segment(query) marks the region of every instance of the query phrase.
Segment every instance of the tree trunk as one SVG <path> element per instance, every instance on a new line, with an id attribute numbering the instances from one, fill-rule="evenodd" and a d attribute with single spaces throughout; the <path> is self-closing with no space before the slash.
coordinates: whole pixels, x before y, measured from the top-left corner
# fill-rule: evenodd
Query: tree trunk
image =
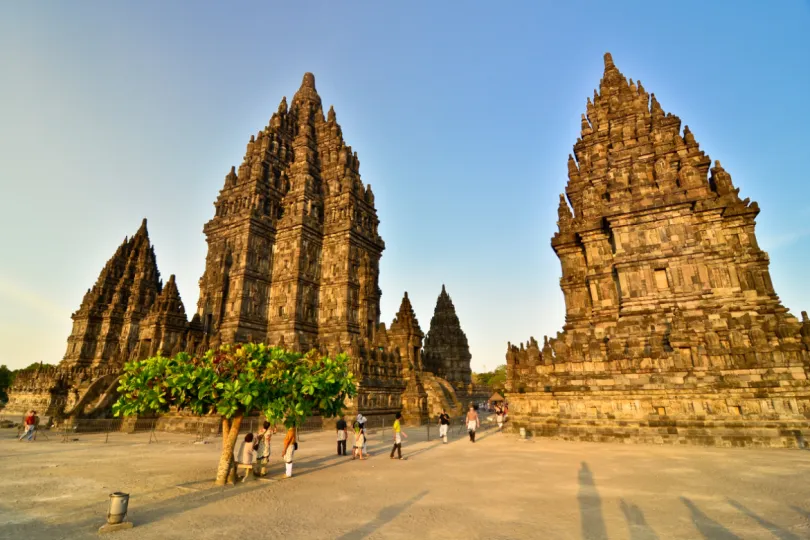
<path id="1" fill-rule="evenodd" d="M 223 446 L 217 470 L 215 485 L 224 485 L 227 481 L 232 466 L 234 448 L 238 437 L 242 416 L 238 414 L 229 422 L 227 418 L 222 417 L 222 430 Z"/>

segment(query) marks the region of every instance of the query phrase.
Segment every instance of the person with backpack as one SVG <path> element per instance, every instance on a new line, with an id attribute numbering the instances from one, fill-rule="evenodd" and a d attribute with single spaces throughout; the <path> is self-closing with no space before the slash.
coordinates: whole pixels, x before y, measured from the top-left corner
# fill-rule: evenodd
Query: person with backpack
<path id="1" fill-rule="evenodd" d="M 398 458 L 399 460 L 403 460 L 401 451 L 402 437 L 407 438 L 407 434 L 401 430 L 401 412 L 397 412 L 393 426 L 394 445 L 391 451 L 390 459 L 394 459 L 394 453 L 397 452 Z"/>
<path id="2" fill-rule="evenodd" d="M 447 435 L 449 427 L 450 421 L 450 417 L 443 408 L 439 417 L 439 437 L 443 440 L 443 444 L 448 444 Z"/>
<path id="3" fill-rule="evenodd" d="M 284 440 L 283 454 L 286 468 L 286 478 L 292 477 L 293 463 L 294 452 L 298 449 L 297 434 L 296 426 L 292 426 L 288 430 Z"/>

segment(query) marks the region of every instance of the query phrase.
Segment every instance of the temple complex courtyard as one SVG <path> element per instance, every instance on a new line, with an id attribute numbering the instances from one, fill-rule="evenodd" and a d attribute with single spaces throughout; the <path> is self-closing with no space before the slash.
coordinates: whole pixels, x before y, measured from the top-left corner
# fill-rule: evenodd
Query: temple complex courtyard
<path id="1" fill-rule="evenodd" d="M 149 433 L 105 435 L 76 435 L 77 440 L 65 443 L 54 433 L 31 444 L 15 442 L 13 430 L 0 429 L 0 538 L 53 539 L 97 538 L 97 528 L 104 522 L 109 492 L 130 492 L 129 518 L 136 527 L 114 534 L 115 538 L 337 538 L 500 538 L 689 539 L 700 538 L 791 539 L 810 538 L 810 451 L 769 449 L 603 444 L 536 439 L 525 443 L 516 436 L 485 429 L 471 445 L 462 432 L 454 431 L 449 445 L 441 445 L 432 426 L 429 442 L 424 427 L 411 429 L 404 447 L 407 461 L 389 460 L 390 431 L 372 433 L 369 446 L 373 456 L 365 463 L 336 456 L 332 432 L 303 433 L 292 479 L 281 480 L 280 437 L 274 438 L 272 478 L 216 489 L 212 481 L 220 447 L 219 440 L 197 445 L 193 435 L 158 433 L 159 442 L 149 444 Z"/>

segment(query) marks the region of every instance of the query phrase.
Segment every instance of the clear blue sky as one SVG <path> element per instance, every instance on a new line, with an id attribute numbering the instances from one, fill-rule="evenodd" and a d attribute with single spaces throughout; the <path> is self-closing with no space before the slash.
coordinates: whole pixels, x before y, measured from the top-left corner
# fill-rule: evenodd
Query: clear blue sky
<path id="1" fill-rule="evenodd" d="M 771 254 L 773 281 L 785 304 L 797 315 L 810 304 L 805 277 L 810 264 L 810 137 L 810 5 L 807 1 L 749 2 L 281 2 L 3 2 L 0 8 L 0 362 L 17 368 L 35 361 L 59 362 L 64 352 L 71 314 L 123 237 L 134 233 L 145 216 L 164 279 L 174 272 L 188 312 L 194 312 L 206 249 L 202 228 L 229 167 L 240 164 L 249 136 L 264 127 L 283 95 L 292 97 L 305 71 L 312 71 L 325 106 L 333 103 L 348 143 L 360 154 L 362 179 L 373 185 L 386 248 L 381 263 L 382 319 L 389 324 L 406 289 L 426 331 L 442 284 L 446 283 L 470 342 L 474 370 L 503 364 L 506 344 L 557 332 L 565 312 L 559 286 L 560 266 L 548 242 L 555 229 L 557 197 L 566 184 L 567 158 L 577 137 L 586 99 L 599 84 L 603 53 L 610 50 L 619 69 L 655 93 L 665 110 L 679 115 L 711 157 L 722 161 L 744 196 L 760 202 L 759 243 Z"/>

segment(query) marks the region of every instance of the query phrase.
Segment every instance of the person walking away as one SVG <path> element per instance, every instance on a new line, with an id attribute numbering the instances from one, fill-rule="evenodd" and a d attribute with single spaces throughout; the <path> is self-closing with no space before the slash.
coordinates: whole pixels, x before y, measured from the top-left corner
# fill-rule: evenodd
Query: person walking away
<path id="1" fill-rule="evenodd" d="M 355 441 L 355 446 L 353 450 L 353 459 L 355 459 L 355 454 L 361 460 L 365 460 L 363 447 L 365 446 L 366 442 L 366 434 L 364 428 L 360 427 L 357 433 Z"/>
<path id="2" fill-rule="evenodd" d="M 443 444 L 448 444 L 447 435 L 449 427 L 450 421 L 449 414 L 448 416 L 443 408 L 439 417 L 439 437 L 443 440 Z"/>
<path id="3" fill-rule="evenodd" d="M 254 467 L 254 474 L 261 476 L 266 476 L 269 465 L 269 460 L 271 453 L 271 441 L 272 435 L 276 433 L 276 429 L 271 427 L 270 422 L 264 421 L 263 428 L 258 435 L 257 460 L 256 467 Z"/>
<path id="4" fill-rule="evenodd" d="M 283 454 L 286 467 L 286 477 L 288 478 L 292 477 L 293 463 L 293 459 L 294 453 L 297 449 L 298 445 L 297 438 L 297 431 L 295 426 L 289 428 L 285 437 L 284 442 Z"/>
<path id="5" fill-rule="evenodd" d="M 475 433 L 480 424 L 478 415 L 474 408 L 471 403 L 466 418 L 467 427 L 470 439 L 470 442 L 475 443 Z"/>
<path id="6" fill-rule="evenodd" d="M 27 413 L 24 419 L 24 430 L 22 434 L 18 440 L 21 441 L 26 437 L 29 442 L 33 439 L 34 430 L 36 422 L 36 411 L 31 410 Z"/>
<path id="7" fill-rule="evenodd" d="M 390 456 L 391 459 L 395 459 L 394 454 L 396 451 L 399 460 L 403 459 L 401 451 L 402 439 L 403 435 L 407 439 L 407 434 L 401 430 L 401 412 L 397 412 L 395 420 L 393 426 L 393 430 L 394 444 Z"/>
<path id="8" fill-rule="evenodd" d="M 338 420 L 336 424 L 337 440 L 337 455 L 347 455 L 346 450 L 346 445 L 348 433 L 347 432 L 347 423 L 342 415 Z"/>
<path id="9" fill-rule="evenodd" d="M 503 410 L 500 406 L 496 406 L 496 419 L 498 427 L 498 431 L 501 432 L 502 430 L 504 419 L 504 415 Z"/>
<path id="10" fill-rule="evenodd" d="M 253 432 L 246 434 L 238 452 L 234 457 L 236 462 L 237 476 L 240 468 L 246 469 L 245 474 L 242 478 L 242 482 L 246 481 L 251 472 L 253 472 L 256 454 L 254 438 Z"/>

